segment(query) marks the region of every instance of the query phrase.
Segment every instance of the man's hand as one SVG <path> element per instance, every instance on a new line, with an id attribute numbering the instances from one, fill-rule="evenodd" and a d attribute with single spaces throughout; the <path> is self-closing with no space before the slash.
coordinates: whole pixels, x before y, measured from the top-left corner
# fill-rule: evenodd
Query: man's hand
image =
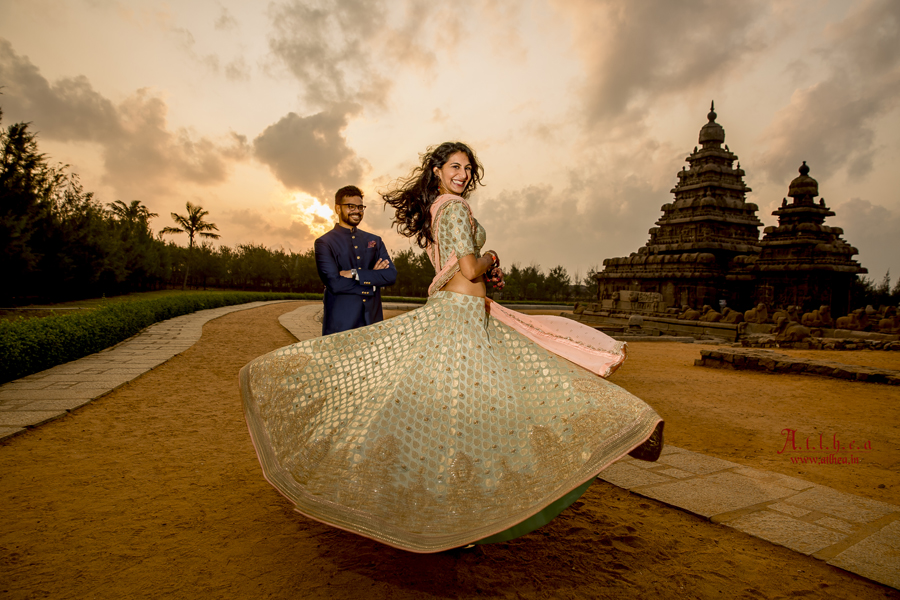
<path id="1" fill-rule="evenodd" d="M 389 268 L 390 264 L 389 260 L 383 259 L 379 259 L 373 268 L 373 270 L 381 270 Z"/>
<path id="2" fill-rule="evenodd" d="M 339 273 L 341 277 L 349 278 L 353 278 L 353 276 L 351 270 L 343 270 L 339 272 Z"/>

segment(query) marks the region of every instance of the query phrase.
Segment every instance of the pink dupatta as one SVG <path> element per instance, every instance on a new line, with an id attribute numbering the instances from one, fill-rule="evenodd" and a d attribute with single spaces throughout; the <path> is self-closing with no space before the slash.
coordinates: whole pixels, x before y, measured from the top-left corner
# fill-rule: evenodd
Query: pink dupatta
<path id="1" fill-rule="evenodd" d="M 547 315 L 532 316 L 508 309 L 486 298 L 486 309 L 489 315 L 520 333 L 545 349 L 603 377 L 609 377 L 626 359 L 626 345 L 597 330 L 567 318 Z M 444 286 L 459 268 L 458 258 L 453 251 L 442 266 L 439 245 L 437 239 L 438 223 L 443 207 L 450 201 L 459 199 L 466 208 L 474 235 L 475 221 L 468 203 L 459 196 L 444 194 L 436 199 L 431 206 L 432 230 L 435 241 L 425 249 L 436 271 L 436 275 L 429 287 L 428 294 L 432 296 Z"/>

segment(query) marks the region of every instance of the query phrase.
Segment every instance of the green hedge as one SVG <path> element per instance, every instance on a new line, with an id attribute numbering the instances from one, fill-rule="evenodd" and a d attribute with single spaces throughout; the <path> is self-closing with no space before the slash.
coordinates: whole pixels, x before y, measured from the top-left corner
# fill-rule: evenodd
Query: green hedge
<path id="1" fill-rule="evenodd" d="M 143 300 L 112 301 L 96 309 L 32 319 L 20 319 L 12 321 L 0 321 L 0 384 L 100 351 L 114 345 L 136 334 L 143 329 L 157 322 L 202 310 L 259 301 L 287 299 L 297 300 L 310 299 L 322 300 L 322 294 L 259 293 L 242 292 L 211 292 L 182 294 Z"/>

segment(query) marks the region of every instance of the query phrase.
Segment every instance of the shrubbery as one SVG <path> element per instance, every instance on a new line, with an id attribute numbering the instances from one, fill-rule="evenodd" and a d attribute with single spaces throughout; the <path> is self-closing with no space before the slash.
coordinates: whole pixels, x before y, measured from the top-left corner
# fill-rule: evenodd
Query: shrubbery
<path id="1" fill-rule="evenodd" d="M 210 292 L 173 295 L 154 299 L 114 301 L 94 310 L 52 316 L 41 318 L 0 321 L 0 384 L 106 349 L 134 335 L 144 328 L 157 322 L 201 310 L 265 300 L 294 299 L 322 299 L 322 294 L 256 293 L 251 292 Z"/>

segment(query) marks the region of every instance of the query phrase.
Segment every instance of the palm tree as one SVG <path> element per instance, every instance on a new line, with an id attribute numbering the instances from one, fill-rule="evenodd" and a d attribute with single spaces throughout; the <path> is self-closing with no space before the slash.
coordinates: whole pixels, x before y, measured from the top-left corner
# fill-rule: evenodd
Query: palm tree
<path id="1" fill-rule="evenodd" d="M 121 200 L 117 200 L 107 205 L 112 215 L 120 221 L 124 221 L 132 223 L 139 222 L 146 224 L 152 218 L 159 216 L 155 213 L 150 213 L 146 206 L 142 205 L 139 200 L 133 200 L 128 206 Z"/>
<path id="2" fill-rule="evenodd" d="M 149 222 L 158 215 L 149 211 L 140 201 L 134 200 L 127 204 L 121 200 L 107 204 L 109 214 L 115 222 L 119 237 L 120 248 L 124 255 L 127 285 L 133 290 L 138 288 L 143 289 L 149 279 L 159 275 L 163 271 L 158 259 L 158 250 L 154 250 L 158 243 L 154 241 Z"/>
<path id="3" fill-rule="evenodd" d="M 187 233 L 189 236 L 189 248 L 188 263 L 185 270 L 185 276 L 182 290 L 186 289 L 186 285 L 188 278 L 189 266 L 195 242 L 195 235 L 205 238 L 218 239 L 220 235 L 210 231 L 218 231 L 217 227 L 214 223 L 210 223 L 203 220 L 203 217 L 210 214 L 199 206 L 193 205 L 189 200 L 186 204 L 187 211 L 187 216 L 183 216 L 173 212 L 171 216 L 179 227 L 166 227 L 161 230 L 161 234 Z"/>

